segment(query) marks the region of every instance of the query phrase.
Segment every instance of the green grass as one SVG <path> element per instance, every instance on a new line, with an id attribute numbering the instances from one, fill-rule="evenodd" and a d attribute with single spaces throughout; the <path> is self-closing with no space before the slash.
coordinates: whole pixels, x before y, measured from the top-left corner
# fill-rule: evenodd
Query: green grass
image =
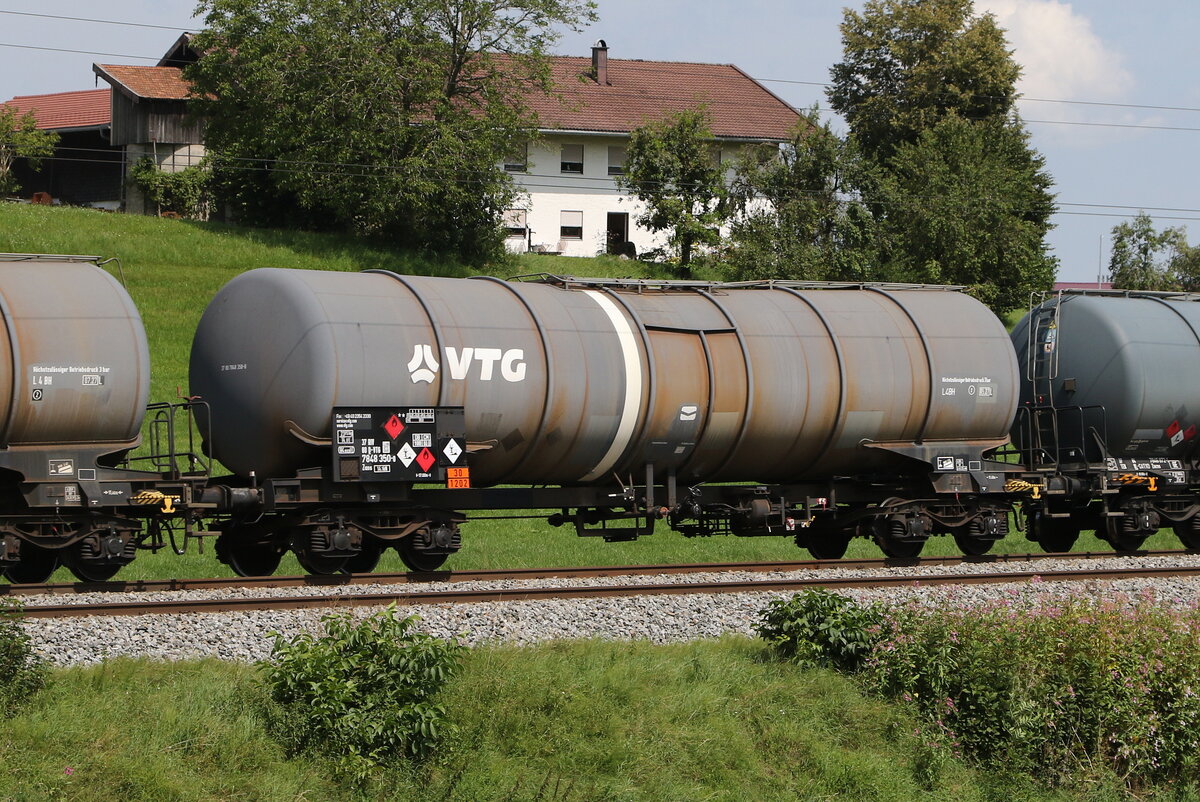
<path id="1" fill-rule="evenodd" d="M 762 643 L 729 637 L 720 641 L 667 646 L 618 642 L 563 642 L 528 648 L 491 647 L 469 650 L 461 673 L 446 686 L 442 698 L 459 730 L 427 770 L 412 776 L 401 770 L 383 774 L 359 798 L 401 800 L 775 800 L 1041 800 L 1103 797 L 1047 792 L 1017 779 L 972 770 L 933 751 L 914 732 L 919 728 L 896 708 L 862 695 L 848 679 L 767 659 Z M 327 765 L 304 758 L 287 759 L 265 734 L 249 700 L 254 669 L 210 660 L 170 664 L 116 659 L 98 667 L 56 670 L 52 687 L 6 724 L 0 743 L 0 798 L 19 800 L 92 800 L 341 799 L 353 796 L 332 777 Z"/>

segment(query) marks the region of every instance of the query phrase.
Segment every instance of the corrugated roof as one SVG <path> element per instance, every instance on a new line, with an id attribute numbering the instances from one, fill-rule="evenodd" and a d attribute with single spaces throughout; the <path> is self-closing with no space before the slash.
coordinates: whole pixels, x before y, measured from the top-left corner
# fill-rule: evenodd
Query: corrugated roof
<path id="1" fill-rule="evenodd" d="M 36 116 L 38 129 L 54 130 L 96 127 L 111 124 L 111 89 L 89 90 L 38 95 L 18 96 L 6 101 L 4 105 L 16 108 L 20 114 L 32 111 Z"/>
<path id="2" fill-rule="evenodd" d="M 554 95 L 532 94 L 526 101 L 538 113 L 543 128 L 626 133 L 644 124 L 705 103 L 714 136 L 756 139 L 787 139 L 801 118 L 798 112 L 734 65 L 611 59 L 607 61 L 607 84 L 601 84 L 591 77 L 591 58 L 556 56 L 551 61 Z"/>
<path id="3" fill-rule="evenodd" d="M 798 112 L 734 65 L 611 59 L 607 63 L 607 84 L 601 84 L 591 77 L 591 58 L 556 56 L 551 58 L 553 93 L 531 92 L 525 101 L 538 115 L 543 129 L 627 133 L 644 124 L 705 103 L 715 137 L 786 140 L 801 118 Z M 94 65 L 95 73 L 134 97 L 152 99 L 187 99 L 188 87 L 179 68 L 113 65 Z"/>
<path id="4" fill-rule="evenodd" d="M 105 65 L 93 64 L 93 71 L 102 78 L 117 88 L 136 98 L 149 99 L 184 100 L 188 98 L 188 83 L 183 79 L 181 69 L 177 67 L 115 65 Z"/>

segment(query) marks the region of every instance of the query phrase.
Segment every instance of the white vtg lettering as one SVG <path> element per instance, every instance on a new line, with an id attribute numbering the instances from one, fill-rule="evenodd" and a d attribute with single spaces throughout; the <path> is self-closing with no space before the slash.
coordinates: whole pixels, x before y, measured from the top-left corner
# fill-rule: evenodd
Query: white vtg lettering
<path id="1" fill-rule="evenodd" d="M 457 348 L 448 345 L 444 350 L 445 364 L 452 380 L 467 380 L 473 363 L 478 365 L 478 378 L 482 381 L 493 381 L 498 368 L 501 378 L 509 382 L 520 382 L 525 379 L 527 370 L 523 349 L 509 349 L 470 347 Z M 414 347 L 413 357 L 408 364 L 412 382 L 431 382 L 439 368 L 429 345 L 419 344 Z"/>

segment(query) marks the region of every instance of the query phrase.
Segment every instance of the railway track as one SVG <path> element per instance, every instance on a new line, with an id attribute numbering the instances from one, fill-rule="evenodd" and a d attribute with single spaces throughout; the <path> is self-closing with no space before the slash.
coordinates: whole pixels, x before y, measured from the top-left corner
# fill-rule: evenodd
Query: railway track
<path id="1" fill-rule="evenodd" d="M 301 596 L 231 597 L 146 601 L 93 602 L 69 604 L 42 604 L 26 607 L 19 613 L 30 618 L 161 614 L 365 606 L 436 604 L 677 594 L 709 594 L 772 591 L 797 591 L 809 588 L 864 588 L 1024 582 L 1033 581 L 1070 581 L 1200 576 L 1200 566 L 1164 566 L 1160 567 L 1082 568 L 1078 570 L 1029 570 L 912 576 L 868 574 L 851 577 L 807 576 L 754 580 L 555 587 L 535 586 L 458 590 L 451 589 L 354 593 L 309 593 Z M 427 574 L 372 574 L 332 577 L 271 577 L 251 584 L 245 579 L 173 580 L 160 582 L 108 583 L 44 586 L 42 592 L 53 592 L 45 588 L 69 588 L 64 592 L 178 590 L 261 587 L 338 586 L 367 583 L 384 584 L 551 578 L 575 578 L 693 573 L 802 571 L 806 568 L 880 568 L 971 563 L 1034 563 L 1046 559 L 1077 559 L 1086 563 L 1116 556 L 1111 553 L 1077 553 L 1069 555 L 1000 555 L 990 558 L 928 558 L 921 560 L 871 560 L 750 563 L 457 572 L 438 572 Z M 1145 556 L 1180 556 L 1193 552 L 1141 552 Z"/>
<path id="2" fill-rule="evenodd" d="M 865 570 L 941 565 L 1034 563 L 1048 559 L 1092 561 L 1132 556 L 1105 552 L 1076 552 L 1053 554 L 1039 553 L 972 556 L 936 556 L 907 559 L 881 558 L 824 560 L 578 567 L 564 567 L 451 571 L 213 578 L 28 584 L 0 584 L 0 597 L 10 597 L 91 593 L 116 593 L 302 587 L 337 587 L 362 584 L 406 584 L 440 582 L 511 581 L 552 578 L 580 578 L 734 572 L 767 572 L 842 569 Z M 1133 557 L 1173 557 L 1197 554 L 1188 550 L 1138 551 Z"/>

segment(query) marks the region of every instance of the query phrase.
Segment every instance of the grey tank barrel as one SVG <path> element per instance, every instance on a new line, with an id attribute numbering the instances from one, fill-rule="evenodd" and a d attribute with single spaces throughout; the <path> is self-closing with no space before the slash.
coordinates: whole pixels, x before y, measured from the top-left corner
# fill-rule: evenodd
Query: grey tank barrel
<path id="1" fill-rule="evenodd" d="M 148 342 L 138 311 L 124 288 L 106 271 L 82 257 L 65 257 L 0 254 L 0 352 L 6 356 L 0 359 L 0 445 L 11 453 L 24 447 L 82 443 L 95 453 L 127 450 L 137 444 L 149 394 L 150 372 Z M 65 474 L 66 464 L 58 466 L 62 476 L 74 477 L 74 468 Z M 48 467 L 30 465 L 30 470 L 43 473 Z"/>
<path id="2" fill-rule="evenodd" d="M 220 291 L 204 313 L 193 343 L 189 390 L 208 403 L 212 418 L 201 422 L 212 454 L 241 476 L 272 477 L 328 463 L 331 411 L 336 406 L 463 406 L 474 483 L 588 484 L 639 473 L 648 462 L 684 481 L 776 481 L 868 472 L 895 457 L 862 444 L 1004 439 L 1011 425 L 1019 393 L 1016 361 L 1007 333 L 995 316 L 975 299 L 948 289 L 850 286 L 823 288 L 781 282 L 759 285 L 629 283 L 580 280 L 530 282 L 271 269 L 243 273 Z"/>
<path id="3" fill-rule="evenodd" d="M 1058 408 L 1057 434 L 1060 446 L 1087 454 L 1090 461 L 1104 457 L 1095 438 L 1103 438 L 1107 456 L 1184 458 L 1197 452 L 1200 437 L 1200 297 L 1175 293 L 1063 293 L 1037 306 L 1015 326 L 1012 336 L 1022 373 L 1029 378 L 1021 400 L 1023 405 Z"/>

